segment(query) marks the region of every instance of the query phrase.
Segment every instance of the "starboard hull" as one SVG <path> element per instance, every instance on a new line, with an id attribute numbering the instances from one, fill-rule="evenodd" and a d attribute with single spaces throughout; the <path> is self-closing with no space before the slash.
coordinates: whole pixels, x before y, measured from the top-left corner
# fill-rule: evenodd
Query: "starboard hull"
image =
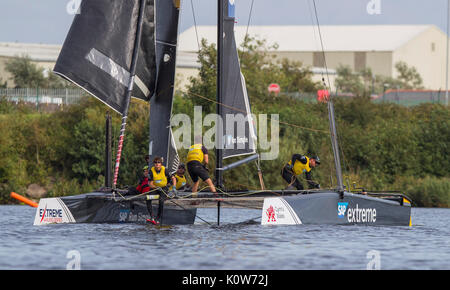
<path id="1" fill-rule="evenodd" d="M 311 194 L 301 194 L 293 196 L 277 197 L 265 198 L 263 207 L 261 223 L 264 225 L 283 225 L 306 224 L 336 224 L 340 225 L 353 224 L 405 226 L 411 226 L 411 202 L 405 198 L 397 200 L 392 200 L 345 192 L 342 196 L 336 192 L 330 191 Z"/>

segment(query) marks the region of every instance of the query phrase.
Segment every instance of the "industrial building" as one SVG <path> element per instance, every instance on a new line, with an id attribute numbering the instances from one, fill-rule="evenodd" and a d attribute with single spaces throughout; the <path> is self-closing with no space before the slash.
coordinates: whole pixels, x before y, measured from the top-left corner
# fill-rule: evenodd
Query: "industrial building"
<path id="1" fill-rule="evenodd" d="M 320 26 L 320 35 L 317 26 L 248 26 L 235 26 L 236 43 L 241 44 L 247 32 L 252 37 L 266 40 L 268 45 L 275 44 L 279 47 L 272 52 L 278 57 L 299 61 L 306 66 L 317 69 L 325 66 L 320 38 L 321 34 L 327 68 L 332 72 L 340 65 L 348 66 L 355 71 L 370 68 L 375 75 L 382 75 L 396 78 L 397 74 L 395 64 L 400 61 L 406 62 L 409 67 L 415 67 L 423 79 L 423 86 L 428 89 L 439 90 L 445 90 L 447 35 L 434 25 L 326 25 Z M 197 40 L 204 38 L 210 43 L 216 43 L 217 34 L 215 26 L 196 26 L 188 29 L 180 34 L 178 47 L 180 51 L 193 53 L 199 50 Z M 333 89 L 333 75 L 330 80 Z M 316 79 L 320 76 L 316 72 Z"/>
<path id="2" fill-rule="evenodd" d="M 392 77 L 398 76 L 394 65 L 400 61 L 404 61 L 411 67 L 415 67 L 422 77 L 424 88 L 434 90 L 445 90 L 446 84 L 446 51 L 447 39 L 446 34 L 434 25 L 322 25 L 320 29 L 332 89 L 334 89 L 335 70 L 340 65 L 350 66 L 355 72 L 369 67 L 374 74 Z M 271 52 L 279 58 L 286 58 L 301 62 L 312 70 L 315 79 L 320 81 L 325 65 L 317 26 L 235 26 L 235 33 L 238 46 L 243 40 L 247 31 L 250 36 L 260 39 L 265 39 L 269 45 L 277 43 L 277 49 Z M 199 67 L 197 60 L 198 40 L 204 38 L 210 43 L 216 43 L 217 33 L 216 26 L 198 26 L 190 28 L 179 34 L 176 75 L 177 79 L 176 87 L 180 89 L 184 88 L 190 77 L 197 74 Z M 0 79 L 8 82 L 8 87 L 15 87 L 5 69 L 5 63 L 13 57 L 28 55 L 33 62 L 46 69 L 52 69 L 62 45 L 14 43 L 0 43 Z"/>

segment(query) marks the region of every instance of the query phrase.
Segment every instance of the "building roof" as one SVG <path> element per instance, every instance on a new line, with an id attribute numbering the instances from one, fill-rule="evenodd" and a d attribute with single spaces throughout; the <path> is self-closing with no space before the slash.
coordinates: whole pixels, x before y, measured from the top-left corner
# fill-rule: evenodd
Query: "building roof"
<path id="1" fill-rule="evenodd" d="M 325 51 L 392 51 L 401 46 L 428 29 L 440 29 L 433 25 L 324 25 L 320 27 Z M 278 51 L 321 51 L 321 47 L 317 27 L 301 25 L 297 26 L 248 26 L 249 35 L 268 40 L 268 44 L 278 44 Z M 63 45 L 6 42 L 0 44 L 0 56 L 13 57 L 28 55 L 34 61 L 55 62 Z M 177 58 L 177 67 L 199 67 L 197 60 L 198 43 L 195 27 L 191 27 L 179 35 Z M 215 43 L 217 36 L 217 26 L 197 26 L 199 39 L 206 38 L 209 43 Z M 247 26 L 235 26 L 236 42 L 241 44 L 247 30 Z"/>
<path id="2" fill-rule="evenodd" d="M 176 66 L 182 68 L 200 68 L 201 66 L 199 62 L 198 61 L 198 56 L 197 52 L 191 52 L 177 50 L 176 61 Z"/>
<path id="3" fill-rule="evenodd" d="M 428 29 L 440 29 L 433 25 L 321 25 L 320 30 L 325 51 L 393 51 L 403 45 Z M 306 25 L 288 26 L 248 26 L 248 34 L 253 37 L 267 40 L 269 45 L 275 43 L 279 45 L 277 51 L 321 51 L 320 39 L 317 26 Z M 178 49 L 182 51 L 198 51 L 197 37 L 195 27 L 193 26 L 179 35 Z M 217 30 L 216 26 L 197 26 L 198 36 L 199 40 L 204 38 L 210 43 L 216 43 L 217 35 Z M 235 26 L 236 43 L 241 44 L 247 30 L 247 26 Z"/>
<path id="4" fill-rule="evenodd" d="M 56 62 L 60 52 L 62 45 L 45 44 L 25 43 L 12 43 L 8 42 L 2 43 L 0 41 L 0 57 L 19 57 L 26 56 L 30 57 L 32 61 L 51 62 Z M 200 66 L 197 60 L 197 52 L 189 52 L 177 51 L 177 67 L 192 67 L 199 68 Z"/>

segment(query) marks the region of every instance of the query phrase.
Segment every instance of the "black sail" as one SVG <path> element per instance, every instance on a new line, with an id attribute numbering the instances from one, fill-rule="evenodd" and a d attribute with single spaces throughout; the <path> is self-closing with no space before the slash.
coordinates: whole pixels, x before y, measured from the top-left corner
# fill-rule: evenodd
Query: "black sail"
<path id="1" fill-rule="evenodd" d="M 224 53 L 223 60 L 223 82 L 222 111 L 221 115 L 223 122 L 223 158 L 227 158 L 241 155 L 252 154 L 256 152 L 256 134 L 252 116 L 244 78 L 241 72 L 234 33 L 234 25 L 235 21 L 234 10 L 235 10 L 234 1 L 223 1 L 224 5 L 224 21 L 223 26 L 224 34 L 223 49 Z"/>
<path id="2" fill-rule="evenodd" d="M 180 2 L 179 0 L 155 0 L 156 12 L 156 62 L 157 70 L 156 91 L 150 102 L 150 134 L 149 153 L 152 162 L 154 157 L 158 156 L 163 158 L 163 163 L 169 171 L 171 173 L 175 172 L 179 163 L 179 159 L 172 133 L 170 122 L 172 110 L 174 88 L 176 57 L 176 52 L 178 33 L 178 25 Z"/>
<path id="3" fill-rule="evenodd" d="M 130 77 L 130 68 L 135 39 L 140 0 L 119 1 L 115 0 L 83 0 L 80 7 L 80 13 L 76 15 L 65 41 L 55 66 L 54 72 L 79 86 L 106 104 L 122 115 L 125 105 L 125 97 Z M 142 40 L 140 44 L 132 96 L 144 100 L 149 100 L 154 93 L 156 81 L 155 46 L 154 0 L 146 0 L 144 19 L 142 30 Z"/>

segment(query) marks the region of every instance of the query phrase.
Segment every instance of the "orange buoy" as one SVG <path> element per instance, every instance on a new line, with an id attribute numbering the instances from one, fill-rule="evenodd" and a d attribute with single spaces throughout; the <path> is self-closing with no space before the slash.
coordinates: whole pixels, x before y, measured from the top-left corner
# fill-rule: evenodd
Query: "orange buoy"
<path id="1" fill-rule="evenodd" d="M 10 196 L 32 207 L 38 208 L 38 204 L 14 192 L 11 192 Z"/>

